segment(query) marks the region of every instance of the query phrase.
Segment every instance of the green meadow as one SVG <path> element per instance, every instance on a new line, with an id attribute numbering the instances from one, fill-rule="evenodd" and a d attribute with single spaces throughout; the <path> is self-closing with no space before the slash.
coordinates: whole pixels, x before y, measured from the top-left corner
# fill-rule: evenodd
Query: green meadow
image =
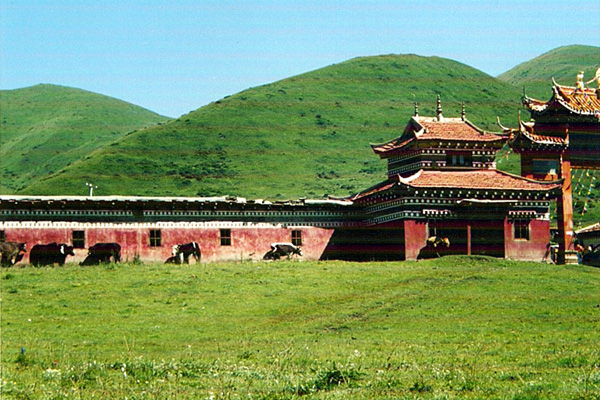
<path id="1" fill-rule="evenodd" d="M 14 268 L 1 270 L 2 399 L 458 399 L 600 399 L 600 269 L 583 266 L 567 266 L 462 256 L 416 262 L 364 263 L 287 261 L 202 264 L 178 267 L 155 264 L 124 264 L 82 268 L 73 264 L 60 268 Z"/>

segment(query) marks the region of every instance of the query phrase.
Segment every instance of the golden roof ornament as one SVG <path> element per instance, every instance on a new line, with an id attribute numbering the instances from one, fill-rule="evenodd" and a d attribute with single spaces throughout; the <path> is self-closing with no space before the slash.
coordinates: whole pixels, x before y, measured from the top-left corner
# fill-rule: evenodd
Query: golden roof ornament
<path id="1" fill-rule="evenodd" d="M 438 93 L 437 98 L 437 120 L 441 122 L 443 119 L 441 103 L 440 95 Z"/>
<path id="2" fill-rule="evenodd" d="M 582 91 L 583 92 L 585 88 L 585 85 L 583 79 L 584 75 L 584 71 L 580 71 L 580 72 L 581 73 L 577 74 L 576 86 L 576 90 Z"/>

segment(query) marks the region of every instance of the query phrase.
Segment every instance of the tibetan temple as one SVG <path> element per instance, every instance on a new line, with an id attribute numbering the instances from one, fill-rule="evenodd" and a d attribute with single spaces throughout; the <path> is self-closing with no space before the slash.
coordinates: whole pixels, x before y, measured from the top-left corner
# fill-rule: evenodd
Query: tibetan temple
<path id="1" fill-rule="evenodd" d="M 374 152 L 388 163 L 387 180 L 347 198 L 274 202 L 225 197 L 207 198 L 163 198 L 108 196 L 80 196 L 60 197 L 38 196 L 0 196 L 0 240 L 26 242 L 28 249 L 39 243 L 66 243 L 75 246 L 75 257 L 67 261 L 78 262 L 85 258 L 88 247 L 100 242 L 115 242 L 121 244 L 123 260 L 163 261 L 170 256 L 172 245 L 196 241 L 202 250 L 202 261 L 245 260 L 261 259 L 273 242 L 289 242 L 302 247 L 304 259 L 388 260 L 410 260 L 447 254 L 476 254 L 515 259 L 541 261 L 549 258 L 550 226 L 549 204 L 561 194 L 563 174 L 544 174 L 542 181 L 535 172 L 525 177 L 513 175 L 495 169 L 494 155 L 509 139 L 508 133 L 495 134 L 480 129 L 467 120 L 464 110 L 459 118 L 444 118 L 438 97 L 437 115 L 428 117 L 420 116 L 417 109 L 400 135 L 386 143 L 372 146 Z M 539 154 L 538 142 L 551 152 L 563 152 L 570 136 L 537 141 L 529 125 L 522 123 L 522 129 L 510 138 L 523 154 L 529 145 Z M 538 171 L 537 157 L 533 157 L 532 172 Z M 544 169 L 556 160 L 550 158 Z"/>
<path id="2" fill-rule="evenodd" d="M 586 87 L 582 71 L 577 77 L 577 81 L 575 87 L 560 85 L 553 80 L 552 97 L 547 101 L 539 101 L 523 95 L 523 103 L 531 115 L 531 122 L 519 122 L 518 129 L 504 130 L 511 133 L 509 144 L 513 150 L 521 155 L 521 173 L 524 177 L 541 180 L 562 180 L 562 190 L 557 202 L 559 256 L 558 263 L 564 263 L 575 259 L 575 250 L 573 246 L 573 212 L 571 178 L 571 168 L 600 169 L 600 70 L 599 68 L 594 79 L 586 83 L 588 84 L 596 80 L 598 88 Z"/>

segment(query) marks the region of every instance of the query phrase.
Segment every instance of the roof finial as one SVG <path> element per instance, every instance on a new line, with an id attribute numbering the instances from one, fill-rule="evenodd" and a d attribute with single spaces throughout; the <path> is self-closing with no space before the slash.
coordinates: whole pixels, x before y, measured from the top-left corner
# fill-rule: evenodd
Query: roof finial
<path id="1" fill-rule="evenodd" d="M 414 102 L 414 117 L 418 117 L 419 116 L 418 111 L 418 102 Z"/>
<path id="2" fill-rule="evenodd" d="M 438 93 L 437 98 L 437 119 L 438 121 L 442 121 L 443 119 L 441 103 L 440 95 Z"/>
<path id="3" fill-rule="evenodd" d="M 465 104 L 463 100 L 462 103 L 461 119 L 464 120 L 462 121 L 466 120 Z"/>
<path id="4" fill-rule="evenodd" d="M 583 79 L 584 75 L 584 71 L 580 71 L 580 72 L 581 73 L 577 74 L 576 81 L 576 89 L 583 92 L 585 88 L 585 85 Z"/>

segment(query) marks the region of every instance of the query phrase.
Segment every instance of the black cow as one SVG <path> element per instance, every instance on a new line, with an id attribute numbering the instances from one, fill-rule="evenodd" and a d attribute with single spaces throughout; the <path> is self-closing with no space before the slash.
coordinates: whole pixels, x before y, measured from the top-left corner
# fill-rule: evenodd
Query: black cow
<path id="1" fill-rule="evenodd" d="M 184 262 L 189 265 L 189 257 L 192 256 L 195 258 L 196 262 L 199 262 L 201 258 L 201 251 L 198 244 L 194 241 L 186 244 L 178 244 L 173 246 L 172 253 L 173 256 L 167 259 L 165 263 L 172 263 L 183 264 Z"/>
<path id="2" fill-rule="evenodd" d="M 23 257 L 22 253 L 26 252 L 26 243 L 8 242 L 2 242 L 0 245 L 0 260 L 2 267 L 9 267 L 15 264 L 20 261 Z"/>
<path id="3" fill-rule="evenodd" d="M 271 243 L 271 248 L 263 257 L 264 260 L 279 260 L 283 256 L 287 256 L 288 260 L 293 254 L 297 254 L 298 256 L 302 256 L 301 248 L 297 246 L 290 243 Z"/>
<path id="4" fill-rule="evenodd" d="M 88 249 L 88 255 L 84 261 L 79 265 L 96 265 L 102 263 L 110 263 L 111 261 L 115 263 L 120 262 L 120 256 L 121 246 L 117 243 L 97 243 Z"/>
<path id="5" fill-rule="evenodd" d="M 61 266 L 64 265 L 67 256 L 69 255 L 74 256 L 73 246 L 65 244 L 49 243 L 51 244 L 40 244 L 36 245 L 31 249 L 30 256 L 30 263 L 35 266 L 49 265 L 53 265 L 56 263 Z"/>

